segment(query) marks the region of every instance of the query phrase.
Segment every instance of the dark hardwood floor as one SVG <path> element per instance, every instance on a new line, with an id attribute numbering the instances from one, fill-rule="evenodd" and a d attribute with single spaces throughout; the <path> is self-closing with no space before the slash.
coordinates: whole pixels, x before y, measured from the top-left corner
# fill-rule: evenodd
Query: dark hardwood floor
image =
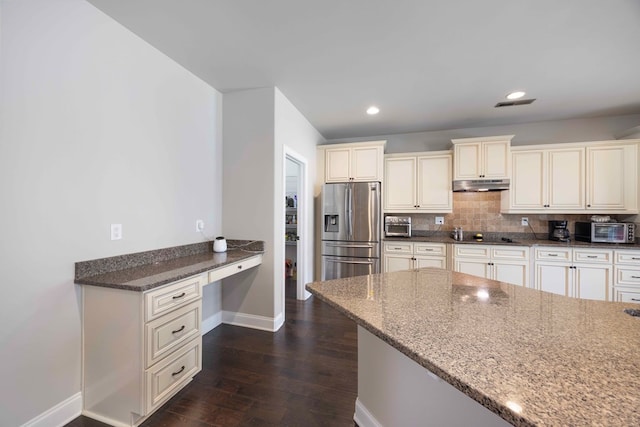
<path id="1" fill-rule="evenodd" d="M 269 426 L 354 426 L 353 417 L 357 388 L 357 349 L 356 324 L 332 308 L 312 297 L 305 302 L 295 301 L 295 286 L 288 281 L 286 288 L 286 321 L 282 328 L 274 333 L 227 325 L 221 325 L 203 336 L 203 368 L 194 380 L 141 425 L 148 427 Z M 80 416 L 65 427 L 104 427 L 105 424 Z"/>

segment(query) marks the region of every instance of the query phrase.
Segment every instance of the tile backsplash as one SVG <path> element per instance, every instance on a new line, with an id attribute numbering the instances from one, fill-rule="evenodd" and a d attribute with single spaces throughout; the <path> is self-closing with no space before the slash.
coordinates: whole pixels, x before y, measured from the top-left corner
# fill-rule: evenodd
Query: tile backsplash
<path id="1" fill-rule="evenodd" d="M 521 217 L 527 217 L 530 225 L 537 234 L 548 234 L 548 220 L 568 220 L 569 231 L 573 234 L 575 221 L 590 221 L 592 214 L 577 215 L 571 214 L 500 214 L 501 192 L 454 192 L 453 197 L 453 212 L 448 214 L 409 214 L 412 218 L 412 229 L 417 230 L 429 231 L 434 230 L 448 231 L 461 226 L 465 231 L 484 232 L 494 232 L 527 233 L 532 231 L 530 227 L 521 225 Z M 628 221 L 633 222 L 637 219 L 635 215 L 625 217 L 612 215 L 612 217 L 621 221 Z M 440 226 L 435 224 L 435 216 L 444 216 L 444 225 Z"/>

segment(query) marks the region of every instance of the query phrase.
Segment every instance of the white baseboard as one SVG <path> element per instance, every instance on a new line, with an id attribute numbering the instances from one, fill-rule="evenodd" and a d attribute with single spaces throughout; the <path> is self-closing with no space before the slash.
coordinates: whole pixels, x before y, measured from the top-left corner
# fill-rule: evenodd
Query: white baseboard
<path id="1" fill-rule="evenodd" d="M 61 427 L 81 415 L 82 409 L 82 393 L 80 391 L 74 395 L 61 402 L 21 426 L 24 427 L 50 427 L 54 426 Z"/>
<path id="2" fill-rule="evenodd" d="M 354 418 L 353 418 L 359 427 L 383 427 L 371 413 L 367 409 L 358 398 L 356 400 Z"/>
<path id="3" fill-rule="evenodd" d="M 130 427 L 130 424 L 126 424 L 101 415 L 96 414 L 90 411 L 83 410 L 82 415 L 92 419 L 96 420 L 113 427 Z"/>
<path id="4" fill-rule="evenodd" d="M 209 332 L 221 324 L 222 324 L 222 312 L 218 312 L 213 315 L 207 318 L 202 320 L 201 327 L 201 334 L 203 335 Z"/>
<path id="5" fill-rule="evenodd" d="M 273 332 L 277 331 L 283 324 L 283 316 L 281 313 L 275 318 L 234 312 L 224 311 L 222 313 L 222 323 L 238 326 L 246 327 L 254 329 L 263 330 Z"/>

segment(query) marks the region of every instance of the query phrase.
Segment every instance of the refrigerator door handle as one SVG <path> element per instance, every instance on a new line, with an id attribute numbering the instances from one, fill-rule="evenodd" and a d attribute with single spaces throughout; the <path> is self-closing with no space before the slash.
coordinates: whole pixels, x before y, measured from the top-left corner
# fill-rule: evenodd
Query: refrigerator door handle
<path id="1" fill-rule="evenodd" d="M 350 244 L 330 243 L 326 243 L 326 246 L 329 247 L 351 248 L 373 248 L 374 246 L 375 245 L 369 244 Z"/>
<path id="2" fill-rule="evenodd" d="M 348 234 L 348 239 L 353 241 L 353 201 L 352 192 L 353 190 L 351 184 L 347 184 L 347 208 L 346 206 L 347 212 Z"/>
<path id="3" fill-rule="evenodd" d="M 371 265 L 374 263 L 371 261 L 350 261 L 342 260 L 334 258 L 327 258 L 326 260 L 330 262 L 345 264 L 350 264 L 367 265 Z"/>

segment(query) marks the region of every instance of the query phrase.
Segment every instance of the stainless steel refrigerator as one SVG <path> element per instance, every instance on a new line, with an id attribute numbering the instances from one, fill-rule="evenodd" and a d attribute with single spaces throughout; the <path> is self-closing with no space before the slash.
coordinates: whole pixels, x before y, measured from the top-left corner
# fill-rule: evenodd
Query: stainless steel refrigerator
<path id="1" fill-rule="evenodd" d="M 358 182 L 356 183 L 346 183 L 324 184 L 322 191 L 322 280 L 326 280 L 379 273 L 381 269 L 381 235 L 382 231 L 381 218 L 381 188 L 379 182 Z"/>

